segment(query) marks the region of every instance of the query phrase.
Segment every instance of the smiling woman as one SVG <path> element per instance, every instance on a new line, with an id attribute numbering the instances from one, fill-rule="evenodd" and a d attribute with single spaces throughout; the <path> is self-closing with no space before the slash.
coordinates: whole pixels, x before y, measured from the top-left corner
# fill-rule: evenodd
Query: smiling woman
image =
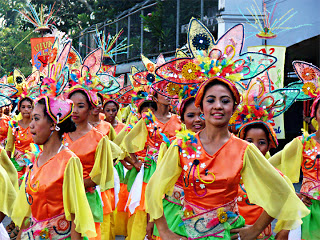
<path id="1" fill-rule="evenodd" d="M 267 161 L 256 147 L 236 137 L 228 131 L 228 123 L 240 100 L 240 96 L 234 84 L 228 80 L 220 77 L 215 77 L 208 80 L 201 85 L 195 99 L 195 107 L 199 106 L 203 112 L 206 126 L 203 130 L 195 134 L 188 133 L 179 135 L 166 152 L 148 184 L 146 191 L 146 210 L 150 215 L 150 219 L 155 221 L 160 233 L 160 237 L 164 240 L 171 239 L 176 240 L 185 238 L 170 231 L 163 215 L 162 202 L 163 195 L 169 192 L 181 174 L 183 181 L 184 199 L 183 203 L 184 209 L 182 219 L 186 228 L 186 237 L 197 239 L 234 239 L 241 238 L 242 240 L 255 239 L 276 216 L 281 220 L 296 220 L 291 223 L 301 223 L 301 216 L 307 215 L 308 211 L 297 197 L 286 181 L 282 177 Z M 236 212 L 237 206 L 236 200 L 241 176 L 251 202 L 263 207 L 265 211 L 253 226 L 243 228 L 245 219 Z M 287 226 L 295 228 L 295 224 Z"/>

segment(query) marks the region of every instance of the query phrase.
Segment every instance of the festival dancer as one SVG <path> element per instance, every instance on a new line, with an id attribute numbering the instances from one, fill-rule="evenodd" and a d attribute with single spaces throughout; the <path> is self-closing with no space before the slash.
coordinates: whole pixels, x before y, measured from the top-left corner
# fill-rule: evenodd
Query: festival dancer
<path id="1" fill-rule="evenodd" d="M 101 114 L 102 109 L 103 101 L 101 94 L 97 94 L 98 104 L 96 107 L 93 107 L 90 113 L 89 119 L 89 123 L 94 127 L 100 131 L 104 136 L 108 136 L 110 140 L 112 140 L 116 137 L 116 133 L 114 129 L 110 123 L 100 119 L 101 118 L 100 116 L 102 115 L 104 118 L 104 114 Z"/>
<path id="2" fill-rule="evenodd" d="M 71 119 L 73 107 L 72 101 L 64 99 L 60 96 L 58 97 L 59 88 L 53 89 L 49 87 L 54 79 L 44 78 L 42 82 L 42 94 L 47 94 L 38 100 L 32 113 L 32 120 L 30 124 L 30 130 L 35 143 L 33 151 L 25 154 L 24 158 L 29 167 L 25 178 L 20 188 L 13 213 L 12 218 L 21 228 L 17 239 L 41 239 L 45 238 L 56 239 L 81 239 L 84 237 L 96 237 L 96 233 L 93 219 L 85 193 L 83 177 L 83 170 L 80 160 L 73 152 L 63 145 L 62 140 L 62 135 L 76 130 L 76 125 Z M 39 149 L 38 145 L 43 145 L 43 151 Z"/>
<path id="3" fill-rule="evenodd" d="M 310 240 L 313 239 L 319 239 L 320 233 L 319 213 L 320 199 L 320 189 L 318 167 L 319 163 L 320 133 L 318 129 L 315 133 L 310 135 L 306 132 L 301 136 L 294 139 L 284 147 L 284 149 L 273 156 L 269 159 L 271 164 L 282 172 L 294 183 L 299 182 L 300 174 L 300 170 L 302 170 L 303 176 L 302 186 L 298 195 L 308 208 L 311 211 L 309 215 L 303 218 L 303 223 L 301 226 L 302 239 Z M 318 124 L 320 123 L 320 110 L 319 105 L 320 101 L 320 90 L 318 80 L 320 76 L 320 69 L 313 65 L 312 64 L 300 61 L 294 61 L 293 64 L 295 70 L 298 76 L 303 83 L 302 90 L 306 97 L 315 99 L 312 106 L 311 117 L 314 117 Z"/>
<path id="4" fill-rule="evenodd" d="M 106 118 L 105 119 L 107 122 L 111 124 L 117 134 L 126 126 L 125 124 L 118 120 L 117 120 L 116 116 L 118 115 L 119 107 L 119 102 L 118 104 L 115 100 L 109 99 L 105 101 L 103 105 L 103 110 Z"/>
<path id="5" fill-rule="evenodd" d="M 307 215 L 308 211 L 297 197 L 294 192 L 282 177 L 267 161 L 255 146 L 237 138 L 228 131 L 228 123 L 240 100 L 240 94 L 233 83 L 221 77 L 214 77 L 201 84 L 196 97 L 195 105 L 199 106 L 204 115 L 206 126 L 203 130 L 194 135 L 188 134 L 178 137 L 171 145 L 150 181 L 146 191 L 148 211 L 152 220 L 155 219 L 158 228 L 162 239 L 187 239 L 170 232 L 163 216 L 162 203 L 162 195 L 170 190 L 181 174 L 183 174 L 184 188 L 184 208 L 183 219 L 188 237 L 192 239 L 198 238 L 209 239 L 255 239 L 275 217 L 282 220 L 295 220 L 299 221 L 301 217 Z M 236 201 L 238 190 L 236 183 L 240 182 L 241 176 L 251 202 L 263 207 L 265 211 L 253 226 L 242 228 L 244 224 L 244 219 L 236 213 L 237 206 Z M 267 196 L 273 196 L 272 200 Z"/>
<path id="6" fill-rule="evenodd" d="M 22 158 L 23 154 L 31 150 L 30 145 L 33 141 L 29 125 L 31 121 L 31 114 L 33 107 L 33 100 L 29 97 L 22 97 L 18 103 L 18 109 L 22 116 L 22 119 L 18 121 L 13 120 L 9 121 L 9 127 L 7 137 L 6 152 L 13 162 L 18 172 L 18 178 L 21 178 L 25 172 L 26 165 Z"/>

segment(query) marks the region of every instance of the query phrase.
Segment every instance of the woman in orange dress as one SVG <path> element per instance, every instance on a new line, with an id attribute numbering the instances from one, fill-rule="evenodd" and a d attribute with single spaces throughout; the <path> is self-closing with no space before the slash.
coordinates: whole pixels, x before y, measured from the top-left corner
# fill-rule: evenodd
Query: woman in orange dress
<path id="1" fill-rule="evenodd" d="M 99 94 L 97 94 L 98 104 L 98 105 L 92 108 L 90 114 L 89 119 L 89 123 L 98 130 L 105 136 L 108 135 L 109 139 L 112 140 L 115 138 L 117 133 L 116 134 L 115 130 L 110 123 L 100 119 L 101 115 L 102 108 L 103 102 L 102 96 Z"/>
<path id="2" fill-rule="evenodd" d="M 35 143 L 43 146 L 43 152 L 38 149 L 28 154 L 28 159 L 31 160 L 29 165 L 28 172 L 20 188 L 13 212 L 12 218 L 17 225 L 22 226 L 17 239 L 79 239 L 96 236 L 93 218 L 86 198 L 83 180 L 83 175 L 82 166 L 79 158 L 70 150 L 62 144 L 62 135 L 66 133 L 75 131 L 76 127 L 70 116 L 72 112 L 72 102 L 69 100 L 58 99 L 53 97 L 44 96 L 38 101 L 32 113 L 32 120 L 30 124 L 31 133 Z"/>
<path id="3" fill-rule="evenodd" d="M 2 107 L 0 110 L 0 145 L 3 147 L 5 147 L 5 142 L 7 138 L 9 126 L 9 122 L 11 119 L 10 117 L 5 114 L 4 113 L 4 108 L 6 107 Z"/>
<path id="4" fill-rule="evenodd" d="M 107 99 L 103 105 L 103 110 L 105 114 L 106 118 L 105 120 L 112 125 L 117 135 L 126 125 L 120 121 L 116 119 L 119 109 L 119 103 L 111 99 L 108 100 Z"/>
<path id="5" fill-rule="evenodd" d="M 201 84 L 196 96 L 195 105 L 199 106 L 204 115 L 206 126 L 203 130 L 195 134 L 190 133 L 178 135 L 167 151 L 149 182 L 146 192 L 147 211 L 155 222 L 163 240 L 196 239 L 212 240 L 217 239 L 255 239 L 275 217 L 281 220 L 301 221 L 301 218 L 309 213 L 281 175 L 272 167 L 255 146 L 236 137 L 228 131 L 228 123 L 240 100 L 240 95 L 235 85 L 228 80 L 220 77 L 214 77 Z M 184 199 L 182 216 L 186 230 L 186 235 L 180 236 L 169 230 L 163 215 L 162 202 L 163 194 L 170 192 L 174 184 L 182 173 L 183 179 Z M 244 219 L 237 212 L 237 204 L 238 186 L 241 176 L 251 202 L 263 207 L 265 211 L 253 226 L 244 227 Z"/>
<path id="6" fill-rule="evenodd" d="M 18 178 L 21 178 L 25 172 L 26 164 L 23 159 L 22 155 L 31 150 L 30 143 L 33 143 L 32 137 L 29 125 L 31 121 L 31 114 L 33 107 L 33 101 L 30 97 L 26 97 L 21 99 L 18 103 L 18 109 L 22 116 L 22 119 L 18 121 L 13 120 L 9 121 L 9 127 L 7 137 L 6 152 L 13 162 L 18 172 Z"/>
<path id="7" fill-rule="evenodd" d="M 108 202 L 103 202 L 107 208 L 103 209 L 101 200 L 96 187 L 98 184 L 102 193 L 103 192 L 114 187 L 113 163 L 113 159 L 117 158 L 117 154 L 120 154 L 120 149 L 109 141 L 108 136 L 103 136 L 103 134 L 89 124 L 89 115 L 92 108 L 98 105 L 98 101 L 95 93 L 79 85 L 70 89 L 68 97 L 73 101 L 75 106 L 72 115 L 72 120 L 77 124 L 77 129 L 75 132 L 64 134 L 63 139 L 64 144 L 78 156 L 83 166 L 83 176 L 86 193 L 94 219 L 98 236 L 96 239 L 101 239 L 100 223 L 104 222 L 104 225 L 108 225 L 108 229 L 106 231 L 107 236 L 103 239 L 114 239 L 112 210 L 114 203 L 112 198 L 108 199 Z"/>

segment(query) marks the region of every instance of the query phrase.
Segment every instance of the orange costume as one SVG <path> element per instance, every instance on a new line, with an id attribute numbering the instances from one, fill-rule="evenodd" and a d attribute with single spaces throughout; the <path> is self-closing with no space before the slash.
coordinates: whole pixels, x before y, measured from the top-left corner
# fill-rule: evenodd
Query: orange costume
<path id="1" fill-rule="evenodd" d="M 173 115 L 167 123 L 160 122 L 151 111 L 143 114 L 141 119 L 139 121 L 131 130 L 123 140 L 123 148 L 129 153 L 135 153 L 138 159 L 142 162 L 148 161 L 151 166 L 147 167 L 138 173 L 135 168 L 129 171 L 125 179 L 128 179 L 128 189 L 130 192 L 126 208 L 134 215 L 129 218 L 128 227 L 128 239 L 143 239 L 146 233 L 146 227 L 147 221 L 145 210 L 145 190 L 150 178 L 156 169 L 159 150 L 162 142 L 166 142 L 175 136 L 177 130 L 181 130 L 181 122 L 177 115 Z M 136 186 L 135 182 L 141 182 Z"/>
<path id="2" fill-rule="evenodd" d="M 12 120 L 10 121 L 9 122 L 9 126 L 7 138 L 6 151 L 14 152 L 14 158 L 12 158 L 12 160 L 15 166 L 18 171 L 18 177 L 21 178 L 25 172 L 25 167 L 26 163 L 22 160 L 22 155 L 31 150 L 30 145 L 32 143 L 33 143 L 32 135 L 30 131 L 30 127 L 24 128 L 21 126 L 19 122 Z"/>
<path id="3" fill-rule="evenodd" d="M 106 122 L 107 121 L 100 120 L 100 123 L 96 126 L 94 127 L 104 135 L 102 136 L 108 136 L 110 140 L 112 140 L 116 137 L 116 133 L 117 134 L 115 130 L 110 123 Z"/>
<path id="4" fill-rule="evenodd" d="M 0 143 L 3 148 L 5 145 L 5 141 L 7 138 L 9 125 L 8 122 L 12 119 L 8 116 L 3 114 L 1 119 L 0 120 Z"/>
<path id="5" fill-rule="evenodd" d="M 300 212 L 295 210 L 292 220 L 298 220 L 308 212 L 287 183 L 282 177 L 267 161 L 256 147 L 232 135 L 226 143 L 212 156 L 207 153 L 201 143 L 199 133 L 195 134 L 190 131 L 178 135 L 167 151 L 149 182 L 146 192 L 146 210 L 150 215 L 151 221 L 159 218 L 163 215 L 162 202 L 163 194 L 170 194 L 172 188 L 182 173 L 183 178 L 184 200 L 184 212 L 182 216 L 188 239 L 230 239 L 230 229 L 244 226 L 244 219 L 238 215 L 237 201 L 238 191 L 241 176 L 251 201 L 263 207 L 270 216 L 286 219 L 289 209 L 299 208 Z M 274 193 L 275 199 L 269 199 L 270 193 Z"/>
<path id="6" fill-rule="evenodd" d="M 116 133 L 117 134 L 127 125 L 119 121 L 118 122 L 118 123 L 116 127 L 114 129 Z"/>
<path id="7" fill-rule="evenodd" d="M 113 143 L 113 146 L 106 135 L 105 138 L 102 133 L 93 127 L 90 131 L 76 141 L 72 141 L 69 134 L 64 134 L 63 139 L 64 144 L 79 157 L 83 167 L 83 178 L 86 179 L 91 178 L 100 188 L 102 193 L 103 192 L 114 187 L 113 166 L 113 159 L 116 158 L 119 153 Z M 109 217 L 111 222 L 110 214 L 114 208 L 114 199 L 112 191 L 106 191 L 111 194 L 107 196 L 109 200 L 104 202 L 104 209 L 103 209 L 101 200 L 97 191 L 94 187 L 86 189 L 86 193 L 96 225 L 96 229 L 98 234 L 98 239 L 100 239 L 100 223 L 104 222 L 103 218 L 106 214 Z"/>
<path id="8" fill-rule="evenodd" d="M 76 231 L 80 233 L 84 236 L 92 237 L 96 235 L 92 215 L 89 209 L 89 205 L 85 195 L 85 190 L 83 185 L 82 168 L 79 158 L 72 152 L 68 148 L 60 152 L 38 168 L 38 156 L 36 159 L 33 167 L 29 169 L 25 179 L 21 186 L 13 213 L 12 219 L 20 226 L 24 218 L 30 216 L 31 212 L 30 226 L 22 231 L 22 239 L 36 239 L 41 238 L 60 239 L 71 238 L 71 214 L 74 214 L 74 223 L 76 226 Z"/>

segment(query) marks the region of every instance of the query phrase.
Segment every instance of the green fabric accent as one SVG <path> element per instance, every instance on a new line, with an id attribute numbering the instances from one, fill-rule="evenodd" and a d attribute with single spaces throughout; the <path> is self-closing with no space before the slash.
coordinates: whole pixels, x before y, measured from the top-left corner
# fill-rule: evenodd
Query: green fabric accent
<path id="1" fill-rule="evenodd" d="M 96 189 L 93 193 L 87 192 L 86 193 L 87 199 L 90 206 L 91 211 L 93 215 L 94 221 L 97 222 L 103 222 L 103 208 L 101 200 L 97 191 Z"/>
<path id="2" fill-rule="evenodd" d="M 312 204 L 310 207 L 306 207 L 310 210 L 310 214 L 305 217 L 302 219 L 303 223 L 301 226 L 302 235 L 302 239 L 307 240 L 315 240 L 320 239 L 320 201 L 311 199 Z"/>
<path id="3" fill-rule="evenodd" d="M 83 240 L 89 240 L 88 237 L 83 237 Z M 71 236 L 65 239 L 66 240 L 71 240 Z"/>
<path id="4" fill-rule="evenodd" d="M 10 158 L 15 167 L 18 172 L 22 170 L 24 167 L 25 166 L 20 167 L 22 166 L 18 166 L 20 165 L 16 162 L 15 158 Z"/>
<path id="5" fill-rule="evenodd" d="M 182 209 L 183 207 L 176 204 L 170 202 L 165 199 L 163 199 L 163 206 L 164 214 L 166 218 L 170 230 L 179 235 L 185 236 L 187 235 L 186 232 L 185 227 L 183 224 L 180 213 L 182 213 Z M 160 236 L 157 228 L 155 224 L 154 227 L 155 225 L 153 235 L 158 236 Z"/>
<path id="6" fill-rule="evenodd" d="M 156 163 L 153 159 L 151 162 L 151 166 L 147 166 L 149 167 L 144 169 L 144 173 L 143 182 L 148 183 L 151 177 L 155 171 L 156 169 L 157 164 Z"/>
<path id="7" fill-rule="evenodd" d="M 138 173 L 136 169 L 136 168 L 133 167 L 132 169 L 128 171 L 126 175 L 124 181 L 124 185 L 125 183 L 127 185 L 127 189 L 129 193 L 130 192 L 131 188 Z"/>
<path id="8" fill-rule="evenodd" d="M 120 183 L 124 183 L 125 178 L 124 173 L 124 167 L 122 163 L 120 162 L 119 162 L 115 165 L 115 169 L 116 169 L 119 176 L 120 182 Z"/>

